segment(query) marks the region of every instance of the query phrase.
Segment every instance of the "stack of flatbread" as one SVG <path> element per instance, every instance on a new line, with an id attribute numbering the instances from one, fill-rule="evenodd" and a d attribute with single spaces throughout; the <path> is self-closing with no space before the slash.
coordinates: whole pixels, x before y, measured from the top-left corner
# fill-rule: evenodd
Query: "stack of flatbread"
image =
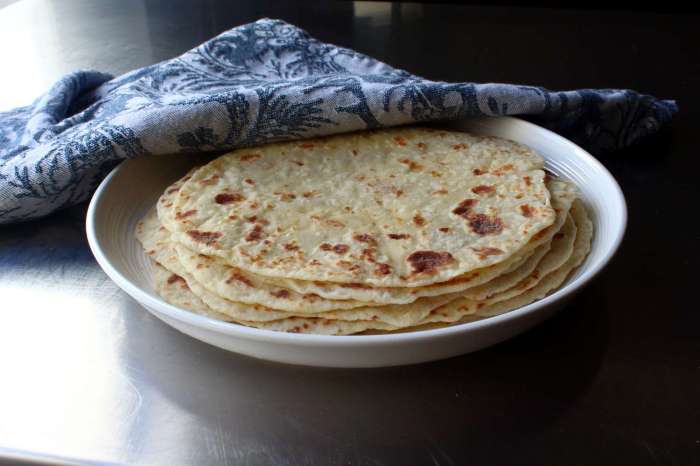
<path id="1" fill-rule="evenodd" d="M 560 286 L 589 253 L 593 226 L 573 184 L 545 174 L 543 158 L 524 145 L 502 139 L 427 128 L 400 128 L 239 149 L 194 170 L 167 188 L 152 211 L 137 225 L 137 236 L 152 259 L 155 289 L 169 303 L 208 316 L 252 327 L 279 331 L 336 335 L 420 330 L 498 315 L 540 299 Z"/>

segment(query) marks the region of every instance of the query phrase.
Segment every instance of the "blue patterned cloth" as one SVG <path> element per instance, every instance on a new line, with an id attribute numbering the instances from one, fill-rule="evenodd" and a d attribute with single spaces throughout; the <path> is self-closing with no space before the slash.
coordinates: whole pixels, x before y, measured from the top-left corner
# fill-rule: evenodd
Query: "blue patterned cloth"
<path id="1" fill-rule="evenodd" d="M 537 87 L 501 84 L 448 83 L 425 80 L 351 50 L 319 42 L 301 30 L 283 21 L 264 19 L 225 32 L 181 56 L 116 77 L 93 71 L 78 71 L 64 77 L 31 105 L 0 114 L 0 224 L 42 217 L 58 209 L 86 201 L 105 174 L 121 160 L 148 155 L 221 150 L 276 141 L 403 124 L 488 115 L 526 115 L 595 152 L 616 150 L 658 130 L 676 111 L 676 104 L 628 90 L 581 90 L 554 92 Z"/>

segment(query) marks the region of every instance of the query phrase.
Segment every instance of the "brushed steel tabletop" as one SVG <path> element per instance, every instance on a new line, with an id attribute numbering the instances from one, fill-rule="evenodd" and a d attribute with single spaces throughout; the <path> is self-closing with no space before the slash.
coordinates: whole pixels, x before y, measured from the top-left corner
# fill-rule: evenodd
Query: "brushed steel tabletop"
<path id="1" fill-rule="evenodd" d="M 430 364 L 377 370 L 329 370 L 274 364 L 232 354 L 187 337 L 154 318 L 112 283 L 97 265 L 88 248 L 84 230 L 84 204 L 37 221 L 0 228 L 0 464 L 221 464 L 225 465 L 456 464 L 699 464 L 700 460 L 700 318 L 697 307 L 698 221 L 694 206 L 700 195 L 697 125 L 700 106 L 697 15 L 426 4 L 390 4 L 378 2 L 169 1 L 145 0 L 22 0 L 0 9 L 0 110 L 28 103 L 62 74 L 78 68 L 93 68 L 117 74 L 177 55 L 225 29 L 266 16 L 281 18 L 304 27 L 318 38 L 360 50 L 392 64 L 434 79 L 519 82 L 561 89 L 580 87 L 630 87 L 679 101 L 681 112 L 671 127 L 642 145 L 601 159 L 621 183 L 630 207 L 628 234 L 618 255 L 606 270 L 558 316 L 522 336 L 480 352 Z"/>

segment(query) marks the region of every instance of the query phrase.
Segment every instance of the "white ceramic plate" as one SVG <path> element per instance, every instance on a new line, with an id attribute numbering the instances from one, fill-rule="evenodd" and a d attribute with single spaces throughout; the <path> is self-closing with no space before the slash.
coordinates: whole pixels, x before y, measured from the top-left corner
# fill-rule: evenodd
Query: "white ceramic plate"
<path id="1" fill-rule="evenodd" d="M 526 144 L 542 155 L 551 171 L 576 183 L 593 218 L 595 230 L 591 254 L 561 289 L 542 300 L 502 315 L 475 322 L 435 330 L 389 335 L 353 336 L 328 336 L 282 333 L 255 329 L 210 319 L 170 305 L 157 296 L 151 285 L 149 260 L 134 237 L 134 229 L 137 222 L 154 204 L 167 185 L 181 176 L 198 161 L 198 157 L 173 155 L 128 160 L 114 169 L 98 188 L 91 202 L 87 217 L 87 233 L 90 246 L 99 264 L 115 283 L 161 320 L 190 336 L 227 350 L 259 358 L 287 363 L 333 367 L 375 367 L 410 364 L 445 358 L 477 350 L 507 339 L 528 329 L 549 317 L 600 271 L 615 253 L 622 239 L 626 224 L 626 206 L 622 192 L 613 177 L 595 158 L 573 143 L 543 128 L 515 118 L 484 118 L 449 124 L 451 128 L 507 138 Z"/>

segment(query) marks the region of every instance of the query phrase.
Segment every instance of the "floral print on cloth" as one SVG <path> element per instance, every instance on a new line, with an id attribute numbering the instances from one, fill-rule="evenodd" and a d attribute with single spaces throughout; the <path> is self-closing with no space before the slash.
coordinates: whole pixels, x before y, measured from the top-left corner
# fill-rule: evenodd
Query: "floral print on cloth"
<path id="1" fill-rule="evenodd" d="M 270 142 L 406 124 L 482 116 L 525 115 L 598 153 L 624 147 L 659 129 L 676 112 L 676 103 L 627 90 L 580 90 L 554 92 L 538 87 L 504 84 L 453 83 L 429 81 L 356 52 L 315 40 L 303 30 L 279 20 L 264 19 L 227 31 L 178 57 L 115 77 L 95 71 L 77 71 L 62 78 L 32 105 L 0 113 L 0 224 L 37 218 L 88 199 L 100 180 L 121 160 L 148 155 L 222 150 Z"/>

